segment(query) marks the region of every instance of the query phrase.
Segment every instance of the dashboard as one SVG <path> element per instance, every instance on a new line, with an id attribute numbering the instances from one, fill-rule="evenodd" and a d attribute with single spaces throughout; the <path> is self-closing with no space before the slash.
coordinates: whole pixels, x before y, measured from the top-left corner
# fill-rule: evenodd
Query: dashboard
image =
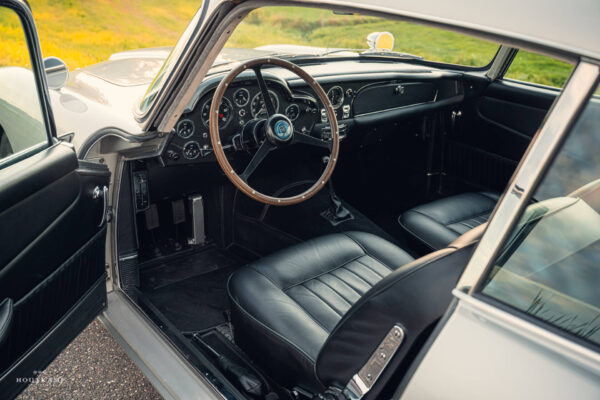
<path id="1" fill-rule="evenodd" d="M 328 75 L 314 78 L 321 84 L 334 108 L 340 132 L 340 138 L 344 138 L 354 130 L 410 114 L 448 106 L 464 100 L 465 86 L 458 74 L 428 70 L 420 73 L 352 74 Z M 207 78 L 198 89 L 195 96 L 178 122 L 161 157 L 165 165 L 216 161 L 212 149 L 208 125 L 209 113 L 213 95 L 222 75 Z M 263 74 L 276 112 L 285 115 L 293 122 L 295 130 L 326 140 L 332 137 L 324 107 L 306 83 L 294 75 L 276 74 L 265 68 Z M 254 74 L 240 74 L 225 92 L 218 114 L 221 141 L 225 150 L 234 148 L 234 137 L 241 132 L 245 124 L 254 119 L 267 118 L 263 99 Z"/>

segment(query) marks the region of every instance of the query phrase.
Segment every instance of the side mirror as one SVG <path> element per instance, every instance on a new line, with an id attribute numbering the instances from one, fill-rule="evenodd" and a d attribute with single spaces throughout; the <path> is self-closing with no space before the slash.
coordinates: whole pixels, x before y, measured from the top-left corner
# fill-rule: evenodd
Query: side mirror
<path id="1" fill-rule="evenodd" d="M 66 83 L 68 79 L 69 75 L 69 71 L 65 62 L 60 59 L 56 57 L 48 57 L 44 59 L 44 67 L 47 79 L 47 84 L 50 89 L 58 90 L 62 88 Z"/>

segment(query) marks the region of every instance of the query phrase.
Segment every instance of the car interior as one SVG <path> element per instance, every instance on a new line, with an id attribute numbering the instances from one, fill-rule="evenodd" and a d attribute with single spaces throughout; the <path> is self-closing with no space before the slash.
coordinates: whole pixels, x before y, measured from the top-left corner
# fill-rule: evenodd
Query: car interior
<path id="1" fill-rule="evenodd" d="M 218 68 L 208 73 L 158 157 L 127 161 L 121 175 L 116 214 L 119 285 L 194 365 L 227 398 L 308 399 L 323 392 L 336 397 L 363 370 L 388 333 L 402 337 L 402 345 L 369 385 L 365 398 L 389 398 L 450 303 L 451 293 L 508 181 L 560 90 L 507 80 L 489 80 L 485 68 L 470 68 L 411 59 L 342 56 L 291 60 L 324 88 L 339 128 L 339 153 L 330 180 L 320 182 L 323 171 L 332 164 L 332 131 L 328 108 L 306 80 L 286 69 L 266 63 L 261 66 L 262 80 L 252 71 L 241 72 L 222 90 L 220 107 L 213 107 L 213 97 L 225 75 Z M 293 205 L 281 206 L 260 202 L 238 189 L 220 165 L 211 136 L 215 128 L 228 163 L 250 187 L 277 199 L 302 195 L 317 182 L 321 190 Z M 273 123 L 274 136 L 279 134 L 273 112 L 293 127 L 294 135 L 310 137 L 298 143 L 274 146 L 261 163 L 248 169 Z M 272 53 L 258 51 L 251 58 L 267 57 Z"/>

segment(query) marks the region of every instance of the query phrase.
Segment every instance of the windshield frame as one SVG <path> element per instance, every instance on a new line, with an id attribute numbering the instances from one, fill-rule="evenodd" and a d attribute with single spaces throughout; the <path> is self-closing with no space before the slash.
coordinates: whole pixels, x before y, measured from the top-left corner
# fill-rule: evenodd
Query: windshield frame
<path id="1" fill-rule="evenodd" d="M 200 32 L 206 17 L 210 1 L 203 1 L 201 6 L 192 19 L 165 60 L 143 96 L 137 104 L 134 111 L 136 119 L 141 123 L 147 120 L 158 98 L 161 98 L 166 89 L 176 67 L 180 66 L 182 58 L 186 55 L 191 42 L 192 37 L 197 36 Z"/>

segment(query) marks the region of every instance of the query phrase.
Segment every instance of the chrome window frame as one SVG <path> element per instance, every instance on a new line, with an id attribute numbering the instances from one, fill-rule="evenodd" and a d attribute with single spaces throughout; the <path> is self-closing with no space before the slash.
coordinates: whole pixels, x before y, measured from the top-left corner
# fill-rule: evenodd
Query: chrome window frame
<path id="1" fill-rule="evenodd" d="M 488 225 L 483 235 L 457 285 L 457 289 L 472 295 L 480 289 L 492 267 L 494 262 L 538 185 L 558 152 L 600 81 L 600 62 L 583 58 L 576 66 L 559 96 L 549 111 L 492 214 Z"/>
<path id="2" fill-rule="evenodd" d="M 28 3 L 23 0 L 0 0 L 0 7 L 14 11 L 17 16 L 20 20 L 28 50 L 28 54 L 31 64 L 31 69 L 34 75 L 36 91 L 45 131 L 46 131 L 46 140 L 19 151 L 7 157 L 0 159 L 0 170 L 16 164 L 21 161 L 37 153 L 54 145 L 57 141 L 57 135 L 53 112 L 51 107 L 50 96 L 47 84 L 45 71 L 43 67 L 43 62 L 41 48 L 37 31 L 33 15 Z"/>

